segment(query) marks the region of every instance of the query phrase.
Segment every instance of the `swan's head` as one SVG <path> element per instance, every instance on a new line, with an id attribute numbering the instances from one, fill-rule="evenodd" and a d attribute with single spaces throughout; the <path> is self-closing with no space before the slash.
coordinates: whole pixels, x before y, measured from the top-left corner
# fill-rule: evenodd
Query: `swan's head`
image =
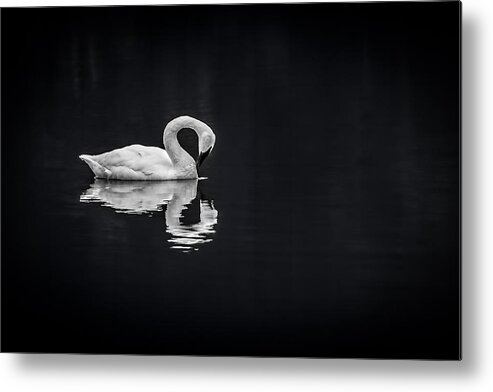
<path id="1" fill-rule="evenodd" d="M 208 156 L 211 152 L 214 146 L 215 142 L 215 135 L 209 127 L 210 132 L 207 132 L 202 135 L 203 136 L 199 138 L 199 154 L 197 160 L 197 168 L 199 167 Z"/>

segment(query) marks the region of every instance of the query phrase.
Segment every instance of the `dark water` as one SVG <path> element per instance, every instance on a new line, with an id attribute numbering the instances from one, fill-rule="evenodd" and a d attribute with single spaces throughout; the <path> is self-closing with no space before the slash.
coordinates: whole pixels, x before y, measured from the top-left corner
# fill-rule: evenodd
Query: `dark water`
<path id="1" fill-rule="evenodd" d="M 320 5 L 111 8 L 2 10 L 2 351 L 417 358 L 456 359 L 459 355 L 459 81 L 458 24 L 459 3 Z M 186 113 L 207 122 L 217 134 L 216 147 L 199 172 L 206 180 L 168 184 L 95 182 L 89 169 L 77 158 L 80 153 L 98 153 L 134 143 L 161 146 L 163 128 L 170 119 Z M 196 139 L 184 130 L 180 137 L 187 149 L 196 153 Z"/>

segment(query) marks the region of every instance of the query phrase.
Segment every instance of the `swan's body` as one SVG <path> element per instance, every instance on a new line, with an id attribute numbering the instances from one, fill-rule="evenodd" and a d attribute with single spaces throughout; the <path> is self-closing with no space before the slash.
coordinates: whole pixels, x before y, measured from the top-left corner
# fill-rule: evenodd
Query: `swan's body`
<path id="1" fill-rule="evenodd" d="M 100 178 L 126 180 L 169 180 L 186 178 L 191 179 L 198 177 L 193 158 L 191 164 L 186 166 L 188 170 L 176 170 L 168 154 L 164 149 L 139 145 L 132 145 L 125 147 L 113 150 L 109 152 L 91 156 L 87 155 L 81 155 L 80 158 L 87 163 L 94 173 L 96 178 Z"/>
<path id="2" fill-rule="evenodd" d="M 80 159 L 87 163 L 97 178 L 124 180 L 167 180 L 190 179 L 198 178 L 197 168 L 213 148 L 215 141 L 215 136 L 211 128 L 204 123 L 190 116 L 181 116 L 169 122 L 163 133 L 163 142 L 165 149 L 154 147 L 149 147 L 136 144 L 97 155 L 79 155 Z M 197 162 L 179 145 L 177 138 L 178 132 L 184 128 L 191 128 L 197 133 L 199 140 L 199 157 Z"/>

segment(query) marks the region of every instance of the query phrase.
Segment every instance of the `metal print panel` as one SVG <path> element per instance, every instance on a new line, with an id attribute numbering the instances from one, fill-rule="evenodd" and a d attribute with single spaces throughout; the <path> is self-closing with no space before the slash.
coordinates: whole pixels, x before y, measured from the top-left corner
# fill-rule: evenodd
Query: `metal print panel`
<path id="1" fill-rule="evenodd" d="M 19 352 L 426 359 L 460 360 L 460 2 L 440 2 L 174 6 L 2 9 L 1 16 L 2 313 L 1 346 L 3 352 Z"/>

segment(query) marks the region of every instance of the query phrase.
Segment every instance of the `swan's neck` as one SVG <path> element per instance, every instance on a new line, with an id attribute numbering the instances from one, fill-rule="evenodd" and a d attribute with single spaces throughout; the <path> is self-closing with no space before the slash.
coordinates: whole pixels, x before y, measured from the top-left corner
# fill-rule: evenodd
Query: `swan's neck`
<path id="1" fill-rule="evenodd" d="M 177 135 L 180 130 L 184 128 L 189 128 L 193 130 L 198 134 L 199 141 L 205 133 L 209 132 L 209 127 L 204 123 L 198 120 L 188 116 L 182 116 L 177 118 L 176 118 L 168 123 L 164 131 L 163 138 L 163 144 L 174 166 L 179 167 L 186 167 L 192 165 L 195 167 L 195 160 L 187 151 L 182 148 L 177 139 Z"/>

